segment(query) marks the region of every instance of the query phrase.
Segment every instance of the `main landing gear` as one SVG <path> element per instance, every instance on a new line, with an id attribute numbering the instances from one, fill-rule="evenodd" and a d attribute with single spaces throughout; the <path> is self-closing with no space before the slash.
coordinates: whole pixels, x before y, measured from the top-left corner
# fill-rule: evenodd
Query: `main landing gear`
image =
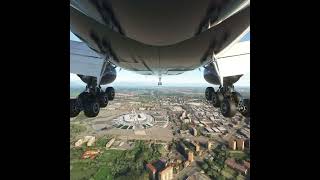
<path id="1" fill-rule="evenodd" d="M 248 99 L 244 99 L 239 93 L 235 91 L 233 86 L 223 86 L 225 87 L 220 86 L 218 90 L 216 92 L 213 87 L 207 87 L 205 91 L 205 94 L 206 100 L 210 101 L 214 107 L 220 107 L 222 115 L 226 117 L 233 117 L 236 113 L 238 110 L 243 116 L 247 117 L 250 116 L 250 100 Z"/>
<path id="2" fill-rule="evenodd" d="M 104 92 L 103 90 L 100 86 L 98 87 L 91 87 L 87 86 L 86 90 L 80 94 L 77 98 L 73 99 L 70 99 L 70 117 L 74 117 L 78 115 L 83 109 L 85 116 L 90 117 L 96 117 L 99 113 L 101 107 L 106 107 L 108 104 L 108 100 L 112 101 L 114 99 L 115 95 L 115 91 L 113 87 L 108 87 Z"/>

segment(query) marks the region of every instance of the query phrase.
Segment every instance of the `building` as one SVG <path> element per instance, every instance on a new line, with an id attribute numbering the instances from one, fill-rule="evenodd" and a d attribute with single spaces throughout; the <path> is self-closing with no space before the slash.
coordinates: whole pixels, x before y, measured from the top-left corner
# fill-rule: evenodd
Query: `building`
<path id="1" fill-rule="evenodd" d="M 83 139 L 79 139 L 75 144 L 75 147 L 79 147 L 84 143 Z"/>
<path id="2" fill-rule="evenodd" d="M 219 131 L 220 130 L 215 127 L 213 127 L 212 130 L 216 133 L 222 133 Z"/>
<path id="3" fill-rule="evenodd" d="M 237 149 L 240 150 L 244 150 L 244 140 L 242 139 L 236 139 L 237 145 Z"/>
<path id="4" fill-rule="evenodd" d="M 159 173 L 159 180 L 172 180 L 173 178 L 173 167 L 169 165 L 169 166 L 165 168 L 165 169 L 160 172 Z"/>
<path id="5" fill-rule="evenodd" d="M 199 144 L 198 144 L 195 142 L 191 142 L 191 144 L 195 149 L 196 152 L 200 151 L 200 147 Z"/>
<path id="6" fill-rule="evenodd" d="M 87 146 L 92 146 L 95 141 L 95 137 L 93 136 L 85 136 L 84 138 L 80 139 L 75 143 L 75 147 L 78 147 L 82 145 L 83 143 L 87 143 Z"/>
<path id="7" fill-rule="evenodd" d="M 218 130 L 223 133 L 227 132 L 226 128 L 222 127 L 224 126 L 221 126 L 217 127 Z"/>
<path id="8" fill-rule="evenodd" d="M 93 145 L 95 141 L 95 137 L 93 136 L 88 140 L 87 145 L 88 146 L 92 146 Z"/>
<path id="9" fill-rule="evenodd" d="M 250 169 L 250 162 L 244 161 L 243 163 L 246 168 L 249 169 Z"/>
<path id="10" fill-rule="evenodd" d="M 237 144 L 237 143 L 232 137 L 229 141 L 229 148 L 233 150 L 236 150 Z"/>
<path id="11" fill-rule="evenodd" d="M 228 158 L 225 162 L 226 164 L 227 165 L 231 168 L 238 171 L 243 174 L 246 175 L 248 170 L 248 168 L 243 165 L 241 165 L 235 162 L 235 160 L 233 159 Z"/>
<path id="12" fill-rule="evenodd" d="M 245 142 L 244 139 L 240 138 L 230 138 L 229 143 L 229 148 L 233 150 L 244 150 L 244 146 Z"/>
<path id="13" fill-rule="evenodd" d="M 111 147 L 115 140 L 115 138 L 113 138 L 106 144 L 106 148 L 110 148 Z"/>
<path id="14" fill-rule="evenodd" d="M 207 145 L 207 149 L 210 150 L 212 147 L 212 142 L 208 141 Z"/>
<path id="15" fill-rule="evenodd" d="M 156 171 L 157 173 L 156 169 L 152 164 L 148 163 L 146 166 L 147 170 L 149 173 L 149 179 L 154 180 L 156 179 Z"/>
<path id="16" fill-rule="evenodd" d="M 185 161 L 184 164 L 184 168 L 188 167 L 190 164 L 190 162 L 189 161 Z"/>
<path id="17" fill-rule="evenodd" d="M 182 120 L 184 124 L 185 123 L 188 124 L 186 123 L 191 123 L 191 119 L 187 118 L 186 118 Z"/>
<path id="18" fill-rule="evenodd" d="M 82 156 L 82 159 L 87 159 L 88 158 L 93 159 L 101 152 L 98 150 L 87 150 L 89 151 L 85 151 Z"/>
<path id="19" fill-rule="evenodd" d="M 179 130 L 179 133 L 183 135 L 188 134 L 188 130 Z"/>
<path id="20" fill-rule="evenodd" d="M 193 156 L 193 152 L 191 151 L 189 151 L 188 154 L 188 161 L 193 162 L 194 158 Z"/>
<path id="21" fill-rule="evenodd" d="M 191 132 L 193 136 L 197 136 L 197 129 L 193 127 L 191 128 Z"/>
<path id="22" fill-rule="evenodd" d="M 184 144 L 185 143 L 180 142 L 177 148 L 178 151 L 186 158 L 187 157 L 188 149 Z"/>

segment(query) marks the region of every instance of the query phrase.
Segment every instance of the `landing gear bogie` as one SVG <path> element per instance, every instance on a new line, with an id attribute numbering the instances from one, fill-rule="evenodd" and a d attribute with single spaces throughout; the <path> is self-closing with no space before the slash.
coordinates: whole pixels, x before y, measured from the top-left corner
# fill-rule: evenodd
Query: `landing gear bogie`
<path id="1" fill-rule="evenodd" d="M 70 117 L 74 117 L 77 116 L 83 109 L 85 116 L 90 117 L 96 117 L 99 113 L 101 108 L 107 107 L 108 103 L 110 99 L 113 100 L 115 95 L 115 93 L 114 88 L 110 87 L 107 88 L 106 91 L 103 91 L 100 86 L 99 87 L 93 88 L 86 88 L 86 91 L 82 92 L 76 99 L 70 99 Z"/>
<path id="2" fill-rule="evenodd" d="M 235 91 L 233 86 L 220 86 L 218 90 L 216 91 L 211 87 L 207 87 L 205 93 L 205 97 L 208 101 L 208 99 L 211 95 L 211 102 L 214 107 L 220 107 L 221 112 L 224 117 L 232 117 L 239 111 L 243 116 L 248 117 L 250 116 L 250 104 L 249 99 L 243 99 L 240 93 L 239 93 Z"/>

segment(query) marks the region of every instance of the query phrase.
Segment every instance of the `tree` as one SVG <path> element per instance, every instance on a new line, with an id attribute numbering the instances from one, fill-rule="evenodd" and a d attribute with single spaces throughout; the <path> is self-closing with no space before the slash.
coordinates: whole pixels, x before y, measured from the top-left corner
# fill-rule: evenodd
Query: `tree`
<path id="1" fill-rule="evenodd" d="M 206 171 L 208 168 L 208 164 L 207 163 L 203 163 L 202 166 L 202 168 Z"/>

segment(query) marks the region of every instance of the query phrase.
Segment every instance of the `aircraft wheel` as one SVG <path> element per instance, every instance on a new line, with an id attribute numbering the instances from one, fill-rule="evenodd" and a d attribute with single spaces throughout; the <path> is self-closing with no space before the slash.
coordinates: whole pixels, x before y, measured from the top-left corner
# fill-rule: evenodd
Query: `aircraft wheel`
<path id="1" fill-rule="evenodd" d="M 77 103 L 77 99 L 70 99 L 70 117 L 76 117 L 80 112 L 80 110 Z"/>
<path id="2" fill-rule="evenodd" d="M 98 98 L 100 107 L 104 108 L 105 107 L 108 105 L 108 97 L 107 93 L 102 91 L 102 92 L 99 93 Z"/>
<path id="3" fill-rule="evenodd" d="M 243 105 L 244 107 L 242 111 L 241 112 L 242 115 L 246 117 L 249 117 L 250 115 L 250 99 L 244 99 L 243 101 Z"/>
<path id="4" fill-rule="evenodd" d="M 230 99 L 231 98 L 226 98 L 222 101 L 221 105 L 220 110 L 221 108 L 221 112 L 224 117 L 232 117 L 236 114 L 237 110 L 235 102 Z"/>
<path id="5" fill-rule="evenodd" d="M 212 103 L 214 107 L 219 107 L 224 98 L 221 92 L 215 92 L 214 94 L 213 92 L 212 99 Z"/>
<path id="6" fill-rule="evenodd" d="M 88 117 L 96 117 L 99 113 L 100 109 L 100 105 L 97 99 L 98 98 L 92 97 L 88 97 L 84 100 L 86 101 L 83 103 L 84 114 Z"/>
<path id="7" fill-rule="evenodd" d="M 215 92 L 213 87 L 207 87 L 205 91 L 205 94 L 206 100 L 211 101 L 212 100 L 212 96 Z"/>
<path id="8" fill-rule="evenodd" d="M 232 95 L 237 106 L 240 101 L 242 97 L 240 93 L 236 92 L 232 92 Z"/>
<path id="9" fill-rule="evenodd" d="M 109 87 L 105 89 L 107 90 L 105 91 L 107 95 L 109 101 L 110 99 L 112 101 L 114 99 L 115 95 L 115 91 L 113 87 Z"/>

